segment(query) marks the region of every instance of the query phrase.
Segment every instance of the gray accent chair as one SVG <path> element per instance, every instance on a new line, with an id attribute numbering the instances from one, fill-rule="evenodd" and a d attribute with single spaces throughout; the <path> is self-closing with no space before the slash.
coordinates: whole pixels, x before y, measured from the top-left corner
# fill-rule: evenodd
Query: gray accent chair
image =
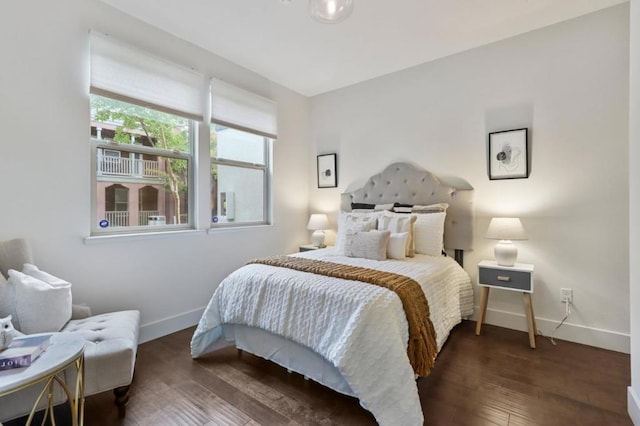
<path id="1" fill-rule="evenodd" d="M 59 331 L 77 334 L 86 340 L 84 355 L 84 370 L 85 396 L 107 391 L 114 390 L 115 400 L 120 416 L 125 416 L 125 406 L 129 398 L 128 393 L 133 377 L 139 336 L 140 314 L 138 310 L 129 310 L 92 316 L 89 307 L 75 304 L 72 309 L 72 319 Z M 23 238 L 0 242 L 0 272 L 4 277 L 8 277 L 8 269 L 21 271 L 24 263 L 34 263 L 30 244 Z M 41 388 L 39 384 L 26 389 L 0 398 L 0 421 L 6 421 L 29 414 Z M 75 383 L 75 373 L 71 369 L 64 372 L 67 383 Z M 54 396 L 55 403 L 62 403 L 67 399 L 59 389 Z M 0 285 L 6 285 L 5 280 L 0 277 Z M 0 311 L 0 317 L 5 315 Z"/>

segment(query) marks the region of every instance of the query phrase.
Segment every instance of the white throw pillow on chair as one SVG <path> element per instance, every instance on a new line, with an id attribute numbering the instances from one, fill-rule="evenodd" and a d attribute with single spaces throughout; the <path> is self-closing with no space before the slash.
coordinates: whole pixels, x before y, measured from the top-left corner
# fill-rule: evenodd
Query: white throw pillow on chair
<path id="1" fill-rule="evenodd" d="M 71 284 L 65 281 L 39 270 L 36 266 L 31 265 L 25 269 L 30 273 L 26 274 L 15 270 L 9 270 L 9 279 L 7 285 L 8 295 L 13 298 L 14 313 L 12 313 L 15 327 L 25 334 L 30 334 L 44 332 L 58 332 L 70 320 L 72 312 Z M 29 274 L 38 275 L 39 279 Z"/>

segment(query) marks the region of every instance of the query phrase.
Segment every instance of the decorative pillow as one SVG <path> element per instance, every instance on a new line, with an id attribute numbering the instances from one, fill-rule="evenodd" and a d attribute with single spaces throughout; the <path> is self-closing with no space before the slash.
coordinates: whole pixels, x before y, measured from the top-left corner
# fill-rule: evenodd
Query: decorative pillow
<path id="1" fill-rule="evenodd" d="M 439 213 L 421 214 L 417 215 L 417 219 L 415 223 L 415 231 L 414 235 L 415 247 L 415 253 L 424 254 L 435 256 L 440 256 L 443 251 L 443 243 L 444 225 L 446 213 L 441 212 Z"/>
<path id="2" fill-rule="evenodd" d="M 411 213 L 411 212 L 413 205 L 409 204 L 404 204 L 397 202 L 395 202 L 392 209 L 391 210 L 396 213 Z"/>
<path id="3" fill-rule="evenodd" d="M 39 272 L 52 278 L 57 283 L 53 285 L 34 277 L 12 269 L 9 273 L 9 278 L 8 282 L 9 292 L 13 292 L 14 300 L 14 313 L 12 313 L 15 327 L 25 334 L 30 334 L 44 332 L 57 332 L 70 320 L 72 311 L 71 284 L 63 284 L 62 280 L 45 273 Z"/>
<path id="4" fill-rule="evenodd" d="M 401 233 L 391 233 L 387 247 L 387 258 L 402 260 L 406 260 L 406 247 L 409 236 L 409 232 L 403 232 Z"/>
<path id="5" fill-rule="evenodd" d="M 62 286 L 69 287 L 72 285 L 70 283 L 64 280 L 41 270 L 36 266 L 30 263 L 25 263 L 23 266 L 23 273 L 40 280 L 53 286 Z"/>
<path id="6" fill-rule="evenodd" d="M 364 232 L 372 230 L 376 228 L 378 217 L 382 214 L 379 212 L 374 212 L 372 211 L 368 213 L 355 213 L 341 212 L 338 221 L 338 229 L 336 237 L 335 246 L 336 253 L 340 254 L 344 254 L 345 240 L 346 235 L 361 231 Z"/>
<path id="7" fill-rule="evenodd" d="M 432 213 L 445 212 L 449 206 L 447 203 L 435 203 L 437 204 L 425 205 L 414 205 L 411 210 L 412 213 L 416 213 L 420 214 L 427 213 Z"/>
<path id="8" fill-rule="evenodd" d="M 349 257 L 355 257 L 376 260 L 386 260 L 387 256 L 387 247 L 391 233 L 390 231 L 374 231 L 362 232 L 357 232 L 347 235 L 345 241 L 345 255 Z"/>
<path id="9" fill-rule="evenodd" d="M 388 210 L 392 210 L 394 206 L 393 204 L 379 204 L 357 203 L 351 203 L 351 207 L 352 211 L 359 210 L 364 211 L 368 211 L 372 210 L 377 211 Z"/>
<path id="10" fill-rule="evenodd" d="M 414 231 L 414 224 L 417 218 L 415 215 L 410 215 L 387 212 L 385 211 L 382 216 L 378 221 L 378 230 L 388 230 L 394 233 L 408 232 L 409 236 L 406 245 L 406 257 L 414 257 L 415 254 L 414 249 L 413 235 Z"/>
<path id="11" fill-rule="evenodd" d="M 360 209 L 361 210 L 373 210 L 375 206 L 375 204 L 359 203 L 351 203 L 351 209 L 354 210 Z"/>
<path id="12" fill-rule="evenodd" d="M 9 287 L 7 280 L 1 273 L 0 276 L 0 317 L 4 318 L 10 315 L 14 312 L 15 297 L 12 291 L 13 287 Z M 17 323 L 14 319 L 13 324 Z"/>

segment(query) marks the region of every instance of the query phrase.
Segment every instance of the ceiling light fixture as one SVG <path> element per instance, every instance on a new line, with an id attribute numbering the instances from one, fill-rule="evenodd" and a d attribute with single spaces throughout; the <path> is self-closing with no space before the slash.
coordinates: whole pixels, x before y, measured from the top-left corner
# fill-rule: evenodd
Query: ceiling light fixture
<path id="1" fill-rule="evenodd" d="M 328 24 L 340 22 L 344 20 L 352 13 L 353 7 L 353 0 L 309 0 L 310 15 L 316 20 L 322 23 L 328 23 Z"/>

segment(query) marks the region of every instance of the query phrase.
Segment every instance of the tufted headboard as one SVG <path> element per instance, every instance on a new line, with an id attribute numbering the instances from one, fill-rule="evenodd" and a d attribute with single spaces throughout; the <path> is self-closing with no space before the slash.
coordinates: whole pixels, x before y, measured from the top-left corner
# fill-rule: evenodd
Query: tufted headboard
<path id="1" fill-rule="evenodd" d="M 459 179 L 454 183 L 450 182 L 446 183 L 428 171 L 409 163 L 399 162 L 390 165 L 379 174 L 370 177 L 362 188 L 349 192 L 341 194 L 341 211 L 351 211 L 351 203 L 385 204 L 398 202 L 403 204 L 426 205 L 444 202 L 449 204 L 445 221 L 444 244 L 445 249 L 456 251 L 456 260 L 462 263 L 462 250 L 469 250 L 473 248 L 474 208 L 474 190 L 466 181 Z"/>

